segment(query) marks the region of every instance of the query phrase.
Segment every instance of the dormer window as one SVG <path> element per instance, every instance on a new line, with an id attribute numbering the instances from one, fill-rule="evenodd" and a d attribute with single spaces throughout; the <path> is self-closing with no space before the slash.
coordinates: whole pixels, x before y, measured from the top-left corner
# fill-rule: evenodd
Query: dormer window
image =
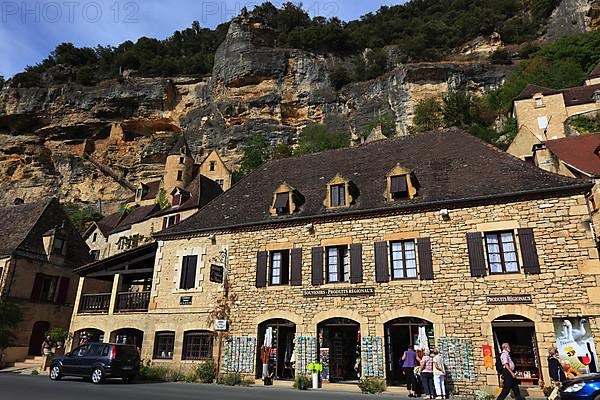
<path id="1" fill-rule="evenodd" d="M 180 157 L 179 160 L 179 164 L 184 164 L 185 159 L 184 157 Z"/>
<path id="2" fill-rule="evenodd" d="M 600 90 L 596 90 L 593 96 L 593 98 L 596 103 L 600 103 Z"/>
<path id="3" fill-rule="evenodd" d="M 183 175 L 183 170 L 182 172 L 181 170 L 177 172 L 177 181 L 182 181 Z"/>
<path id="4" fill-rule="evenodd" d="M 387 174 L 387 180 L 386 191 L 384 195 L 387 201 L 392 202 L 397 200 L 410 199 L 414 198 L 416 196 L 418 187 L 418 182 L 414 174 L 409 169 L 402 167 L 398 164 Z"/>
<path id="5" fill-rule="evenodd" d="M 138 188 L 136 191 L 136 200 L 140 201 L 143 195 L 143 190 L 142 188 Z"/>
<path id="6" fill-rule="evenodd" d="M 52 250 L 52 254 L 55 255 L 63 255 L 64 248 L 65 244 L 65 239 L 57 236 L 55 236 L 53 241 Z"/>
<path id="7" fill-rule="evenodd" d="M 349 181 L 343 178 L 341 175 L 337 174 L 327 185 L 327 193 L 324 205 L 328 208 L 332 208 L 349 207 L 352 203 L 355 197 L 358 196 L 358 189 Z"/>
<path id="8" fill-rule="evenodd" d="M 175 188 L 171 193 L 172 198 L 172 202 L 171 202 L 173 207 L 177 207 L 186 202 L 191 196 L 192 195 L 188 192 L 179 188 Z"/>
<path id="9" fill-rule="evenodd" d="M 543 107 L 544 106 L 542 97 L 540 96 L 534 98 L 535 106 L 537 108 Z"/>
<path id="10" fill-rule="evenodd" d="M 209 168 L 210 171 L 215 171 L 216 169 L 216 161 L 210 161 Z"/>
<path id="11" fill-rule="evenodd" d="M 177 206 L 181 205 L 181 194 L 182 193 L 178 192 L 173 195 L 173 202 L 172 200 L 173 206 Z"/>
<path id="12" fill-rule="evenodd" d="M 300 199 L 301 197 L 295 189 L 290 186 L 285 182 L 277 188 L 273 195 L 273 200 L 271 206 L 271 216 L 288 215 L 294 213 L 300 204 L 301 200 Z"/>

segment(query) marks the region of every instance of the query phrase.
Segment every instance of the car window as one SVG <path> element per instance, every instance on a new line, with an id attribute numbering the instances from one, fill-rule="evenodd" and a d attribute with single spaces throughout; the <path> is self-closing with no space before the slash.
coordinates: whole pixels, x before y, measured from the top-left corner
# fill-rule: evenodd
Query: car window
<path id="1" fill-rule="evenodd" d="M 71 354 L 75 357 L 82 357 L 86 355 L 88 351 L 90 346 L 88 345 L 82 345 L 74 350 Z"/>
<path id="2" fill-rule="evenodd" d="M 117 353 L 119 357 L 136 357 L 138 354 L 137 350 L 135 346 L 118 346 L 117 349 Z"/>
<path id="3" fill-rule="evenodd" d="M 108 356 L 110 347 L 109 345 L 105 345 L 102 350 L 102 351 L 101 355 L 104 356 Z"/>
<path id="4" fill-rule="evenodd" d="M 100 356 L 101 353 L 104 346 L 102 345 L 92 345 L 87 353 L 87 356 L 94 357 Z"/>

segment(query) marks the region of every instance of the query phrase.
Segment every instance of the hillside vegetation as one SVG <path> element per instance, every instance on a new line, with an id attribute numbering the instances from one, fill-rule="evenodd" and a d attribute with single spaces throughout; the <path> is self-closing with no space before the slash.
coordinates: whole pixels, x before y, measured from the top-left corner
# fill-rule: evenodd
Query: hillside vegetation
<path id="1" fill-rule="evenodd" d="M 278 8 L 268 2 L 255 7 L 252 11 L 263 16 L 274 30 L 276 46 L 302 49 L 322 53 L 345 55 L 359 54 L 365 48 L 373 49 L 365 61 L 360 56 L 353 71 L 336 71 L 336 86 L 355 80 L 370 79 L 382 73 L 389 67 L 383 47 L 390 45 L 398 47 L 400 62 L 435 61 L 443 59 L 452 50 L 478 36 L 500 32 L 504 43 L 523 43 L 537 38 L 547 19 L 560 0 L 412 0 L 405 4 L 391 7 L 385 6 L 354 21 L 344 22 L 337 18 L 312 17 L 300 6 L 289 2 Z M 171 76 L 184 75 L 201 76 L 211 72 L 216 49 L 226 35 L 228 24 L 219 25 L 216 29 L 202 28 L 197 21 L 190 28 L 176 32 L 165 40 L 142 37 L 135 42 L 127 41 L 117 46 L 103 46 L 78 48 L 70 43 L 62 43 L 44 60 L 14 77 L 11 85 L 24 87 L 39 86 L 53 83 L 74 82 L 85 85 L 93 85 L 102 80 L 118 77 L 120 72 L 129 69 L 137 70 L 141 76 Z"/>

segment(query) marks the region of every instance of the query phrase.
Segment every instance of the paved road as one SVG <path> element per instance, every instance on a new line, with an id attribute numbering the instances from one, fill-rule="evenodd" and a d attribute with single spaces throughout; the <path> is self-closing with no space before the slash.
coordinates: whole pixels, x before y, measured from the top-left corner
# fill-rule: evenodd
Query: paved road
<path id="1" fill-rule="evenodd" d="M 227 387 L 219 385 L 211 385 L 176 383 L 141 383 L 124 384 L 119 380 L 109 381 L 101 385 L 97 385 L 78 379 L 64 379 L 58 382 L 51 382 L 48 377 L 37 376 L 15 375 L 3 372 L 0 376 L 0 400 L 101 400 L 169 400 L 173 399 L 210 400 L 338 400 L 400 399 L 407 396 L 384 394 L 374 396 L 357 393 L 352 393 L 325 391 L 301 391 L 283 388 L 254 386 L 250 387 Z"/>

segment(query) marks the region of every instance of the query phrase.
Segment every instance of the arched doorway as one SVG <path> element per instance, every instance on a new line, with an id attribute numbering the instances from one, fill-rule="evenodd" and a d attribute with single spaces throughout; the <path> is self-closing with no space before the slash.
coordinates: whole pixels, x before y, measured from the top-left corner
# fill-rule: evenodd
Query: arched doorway
<path id="1" fill-rule="evenodd" d="M 293 322 L 285 319 L 271 319 L 258 324 L 258 343 L 257 360 L 256 377 L 261 378 L 263 373 L 262 364 L 263 348 L 270 347 L 271 349 L 269 356 L 269 374 L 276 379 L 294 379 L 293 359 L 294 355 L 296 326 Z"/>
<path id="2" fill-rule="evenodd" d="M 409 346 L 422 345 L 419 340 L 419 328 L 424 328 L 428 340 L 427 347 L 431 348 L 435 345 L 433 323 L 426 320 L 414 317 L 405 317 L 403 318 L 398 318 L 388 321 L 384 326 L 385 332 L 386 362 L 386 376 L 389 385 L 401 385 L 406 384 L 406 379 L 402 373 L 402 356 Z"/>
<path id="3" fill-rule="evenodd" d="M 492 330 L 494 338 L 496 357 L 500 356 L 502 343 L 506 343 L 510 344 L 511 350 L 511 357 L 515 364 L 516 373 L 522 385 L 538 385 L 540 380 L 540 375 L 541 367 L 538 347 L 536 338 L 534 322 L 527 318 L 517 315 L 505 315 L 495 319 L 492 323 Z"/>
<path id="4" fill-rule="evenodd" d="M 114 343 L 129 344 L 134 345 L 140 349 L 142 348 L 143 338 L 144 332 L 140 330 L 132 328 L 122 328 L 112 332 L 110 337 L 110 341 Z"/>
<path id="5" fill-rule="evenodd" d="M 321 322 L 317 325 L 318 337 L 318 348 L 319 360 L 323 365 L 323 372 L 321 375 L 323 380 L 331 382 L 343 382 L 356 381 L 360 378 L 361 372 L 361 365 L 360 360 L 361 350 L 360 339 L 361 335 L 360 330 L 360 324 L 353 320 L 346 318 L 332 318 Z"/>
<path id="6" fill-rule="evenodd" d="M 73 343 L 72 347 L 73 349 L 81 344 L 84 344 L 84 342 L 91 343 L 102 343 L 104 340 L 104 335 L 105 335 L 104 331 L 94 328 L 85 328 L 74 332 L 73 337 Z"/>
<path id="7" fill-rule="evenodd" d="M 44 341 L 46 333 L 50 328 L 50 323 L 47 321 L 36 321 L 33 325 L 30 338 L 29 344 L 28 355 L 33 356 L 37 356 L 41 355 L 41 346 Z"/>

